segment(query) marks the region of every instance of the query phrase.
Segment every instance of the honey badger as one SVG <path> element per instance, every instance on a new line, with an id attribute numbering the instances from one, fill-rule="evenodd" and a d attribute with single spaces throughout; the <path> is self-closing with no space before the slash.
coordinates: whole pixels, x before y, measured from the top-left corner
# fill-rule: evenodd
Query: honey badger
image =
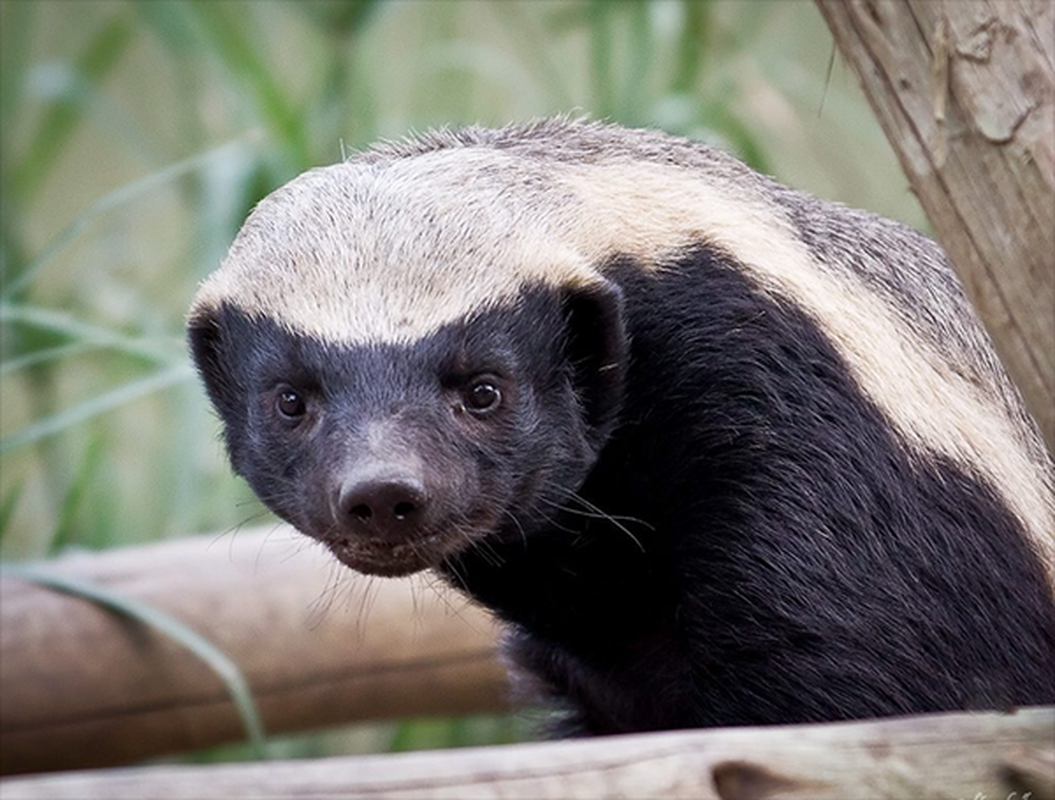
<path id="1" fill-rule="evenodd" d="M 188 319 L 191 352 L 219 416 L 232 464 L 271 509 L 356 570 L 383 576 L 432 569 L 507 623 L 506 654 L 515 672 L 564 711 L 564 733 L 593 734 L 718 725 L 786 723 L 1055 701 L 1052 466 L 1043 446 L 937 245 L 899 224 L 784 188 L 716 149 L 659 133 L 559 118 L 500 129 L 443 131 L 375 147 L 338 164 L 307 172 L 264 199 L 249 216 L 220 269 L 201 286 Z"/>

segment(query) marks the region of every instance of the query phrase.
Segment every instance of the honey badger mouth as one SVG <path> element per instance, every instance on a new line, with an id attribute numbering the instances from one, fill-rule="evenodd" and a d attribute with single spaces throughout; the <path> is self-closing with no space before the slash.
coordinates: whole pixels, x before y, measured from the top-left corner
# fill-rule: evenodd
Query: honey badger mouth
<path id="1" fill-rule="evenodd" d="M 407 522 L 407 530 L 401 530 L 399 526 L 380 535 L 371 535 L 368 521 L 358 527 L 335 526 L 317 537 L 342 564 L 361 573 L 383 577 L 400 577 L 424 570 L 439 568 L 449 559 L 464 553 L 482 540 L 496 534 L 498 513 L 490 510 L 483 510 L 460 523 L 438 521 L 425 528 L 417 528 L 411 520 L 412 513 L 400 522 Z"/>
<path id="2" fill-rule="evenodd" d="M 458 553 L 464 546 L 464 542 L 454 541 L 451 535 L 439 533 L 425 536 L 418 540 L 394 544 L 343 538 L 327 542 L 327 547 L 337 560 L 343 564 L 361 573 L 386 577 L 400 577 L 438 566 L 449 556 Z"/>

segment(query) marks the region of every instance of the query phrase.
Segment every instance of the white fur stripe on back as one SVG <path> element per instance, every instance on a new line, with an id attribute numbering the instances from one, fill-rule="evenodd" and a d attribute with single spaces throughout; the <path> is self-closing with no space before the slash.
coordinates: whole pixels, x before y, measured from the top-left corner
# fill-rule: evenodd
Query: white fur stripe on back
<path id="1" fill-rule="evenodd" d="M 569 170 L 568 177 L 592 218 L 605 219 L 605 226 L 578 225 L 573 229 L 582 237 L 577 243 L 590 258 L 601 261 L 606 255 L 626 253 L 653 264 L 663 264 L 663 256 L 699 240 L 717 245 L 740 261 L 761 289 L 795 303 L 811 316 L 843 355 L 859 385 L 911 447 L 923 458 L 939 452 L 985 477 L 1005 497 L 1034 536 L 1050 569 L 1055 561 L 1055 511 L 1051 505 L 1052 487 L 1044 481 L 1045 470 L 1029 459 L 1022 435 L 996 401 L 949 369 L 943 358 L 899 320 L 895 308 L 846 272 L 840 280 L 833 271 L 820 269 L 786 220 L 761 202 L 747 202 L 678 168 L 663 168 L 651 163 L 622 165 L 607 169 L 583 167 Z"/>

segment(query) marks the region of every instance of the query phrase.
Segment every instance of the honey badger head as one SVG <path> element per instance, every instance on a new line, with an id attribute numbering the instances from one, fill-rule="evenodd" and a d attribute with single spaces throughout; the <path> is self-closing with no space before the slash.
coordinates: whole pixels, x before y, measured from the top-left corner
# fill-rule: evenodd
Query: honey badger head
<path id="1" fill-rule="evenodd" d="M 521 535 L 577 487 L 591 467 L 616 418 L 627 354 L 619 291 L 549 229 L 552 217 L 538 209 L 555 206 L 541 165 L 517 162 L 495 151 L 442 151 L 410 160 L 350 162 L 307 173 L 263 200 L 246 222 L 221 269 L 202 287 L 190 316 L 191 349 L 211 399 L 225 421 L 225 439 L 233 465 L 276 514 L 328 545 L 339 559 L 362 572 L 395 575 L 430 567 L 486 536 Z"/>

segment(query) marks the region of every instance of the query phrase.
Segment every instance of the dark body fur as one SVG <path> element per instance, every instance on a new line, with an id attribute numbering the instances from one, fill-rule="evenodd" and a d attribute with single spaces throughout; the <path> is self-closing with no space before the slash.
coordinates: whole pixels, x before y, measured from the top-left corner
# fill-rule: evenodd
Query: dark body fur
<path id="1" fill-rule="evenodd" d="M 760 290 L 733 254 L 702 241 L 652 270 L 618 253 L 597 269 L 611 290 L 524 285 L 521 293 L 409 343 L 342 344 L 295 332 L 267 317 L 240 311 L 237 298 L 191 316 L 190 343 L 211 397 L 223 417 L 231 462 L 273 510 L 356 568 L 387 575 L 431 567 L 509 624 L 506 652 L 517 674 L 563 710 L 561 732 L 587 734 L 704 726 L 801 722 L 1055 702 L 1055 604 L 1044 566 L 1024 525 L 982 472 L 938 453 L 910 449 L 861 387 L 832 337 L 796 304 Z M 663 161 L 668 145 L 688 167 L 725 173 L 784 207 L 823 269 L 844 270 L 855 248 L 876 250 L 851 264 L 924 340 L 941 343 L 951 371 L 1001 396 L 1012 417 L 1019 406 L 947 270 L 917 268 L 934 246 L 876 217 L 827 206 L 753 176 L 735 162 L 643 133 L 635 156 Z M 342 481 L 362 460 L 413 468 L 431 497 L 426 518 L 409 542 L 369 542 L 334 510 Z M 536 158 L 529 130 L 422 141 L 394 158 L 484 142 Z M 481 373 L 502 391 L 502 405 L 485 419 L 451 413 L 452 402 Z M 290 385 L 308 400 L 304 421 L 283 420 L 274 412 L 276 393 Z M 570 161 L 600 158 L 605 138 L 592 127 L 557 157 Z M 948 315 L 917 303 L 921 297 L 945 297 Z M 441 529 L 455 531 L 452 547 L 429 544 Z M 394 157 L 383 148 L 363 162 Z"/>
<path id="2" fill-rule="evenodd" d="M 451 566 L 456 582 L 518 627 L 509 640 L 512 659 L 573 710 L 564 732 L 603 733 L 679 727 L 815 721 L 968 708 L 988 708 L 1055 701 L 1055 615 L 1042 570 L 1020 526 L 986 486 L 952 463 L 913 463 L 876 410 L 861 396 L 832 346 L 801 313 L 759 296 L 722 256 L 702 250 L 687 256 L 673 277 L 655 281 L 628 263 L 609 273 L 623 286 L 632 343 L 628 393 L 620 426 L 579 494 L 623 523 L 646 550 L 609 522 L 568 513 L 528 542 L 512 539 L 495 554 L 468 553 Z"/>

